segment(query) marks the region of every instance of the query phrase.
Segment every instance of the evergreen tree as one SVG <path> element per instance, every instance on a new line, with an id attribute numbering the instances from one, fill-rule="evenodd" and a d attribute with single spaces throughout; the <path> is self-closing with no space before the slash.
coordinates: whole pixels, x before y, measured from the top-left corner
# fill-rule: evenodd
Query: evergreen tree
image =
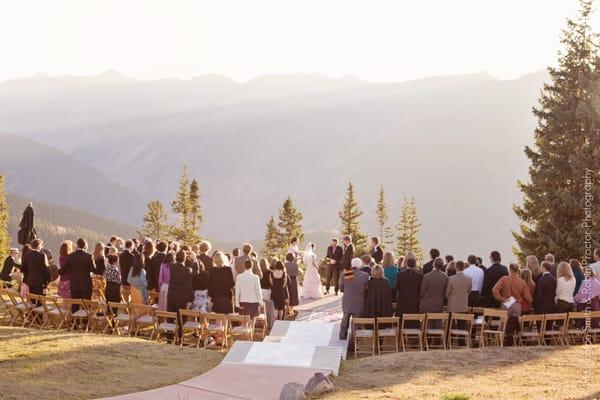
<path id="1" fill-rule="evenodd" d="M 264 245 L 262 253 L 267 259 L 271 260 L 275 257 L 279 255 L 280 251 L 280 243 L 281 241 L 278 229 L 273 216 L 271 216 L 266 226 L 264 241 Z"/>
<path id="2" fill-rule="evenodd" d="M 533 113 L 539 122 L 535 131 L 535 143 L 533 147 L 526 147 L 525 152 L 531 163 L 529 170 L 530 182 L 518 182 L 524 197 L 523 204 L 513 206 L 515 212 L 521 221 L 520 232 L 512 232 L 519 247 L 514 249 L 521 261 L 530 254 L 540 257 L 549 252 L 554 253 L 558 260 L 567 260 L 571 258 L 589 258 L 591 254 L 586 254 L 585 239 L 587 232 L 596 240 L 600 235 L 600 226 L 590 223 L 600 221 L 600 207 L 587 207 L 586 202 L 600 199 L 600 185 L 595 184 L 598 180 L 600 171 L 600 71 L 598 36 L 593 33 L 590 26 L 591 0 L 582 0 L 580 14 L 576 20 L 569 19 L 561 37 L 564 48 L 559 54 L 557 68 L 548 68 L 551 79 L 550 84 L 545 84 Z"/>
<path id="3" fill-rule="evenodd" d="M 191 245 L 198 242 L 199 238 L 197 232 L 194 222 L 194 213 L 199 211 L 194 209 L 194 206 L 191 202 L 191 186 L 187 172 L 187 167 L 184 166 L 181 173 L 179 181 L 179 188 L 175 199 L 171 204 L 171 210 L 178 215 L 177 223 L 172 227 L 171 231 L 174 237 L 186 244 Z"/>
<path id="4" fill-rule="evenodd" d="M 388 207 L 385 200 L 384 188 L 381 184 L 376 209 L 376 214 L 378 226 L 378 234 L 381 242 L 380 244 L 382 248 L 393 243 L 393 236 L 392 231 L 388 223 Z"/>
<path id="5" fill-rule="evenodd" d="M 203 220 L 201 212 L 200 193 L 199 184 L 197 180 L 193 179 L 190 185 L 190 193 L 189 197 L 190 207 L 190 232 L 193 232 L 193 242 L 197 243 L 200 240 L 199 233 L 200 226 Z"/>
<path id="6" fill-rule="evenodd" d="M 281 252 L 286 252 L 292 238 L 297 237 L 300 243 L 304 237 L 302 229 L 302 214 L 296 209 L 290 196 L 288 196 L 284 202 L 281 209 L 279 211 L 279 220 L 278 224 L 279 236 L 279 248 Z"/>
<path id="7" fill-rule="evenodd" d="M 0 261 L 4 261 L 7 256 L 8 255 L 11 243 L 11 239 L 8 232 L 8 223 L 9 213 L 4 186 L 4 176 L 0 174 Z"/>
<path id="8" fill-rule="evenodd" d="M 148 203 L 148 210 L 146 214 L 143 218 L 143 225 L 142 230 L 138 231 L 139 234 L 154 239 L 152 240 L 165 239 L 168 237 L 170 229 L 166 222 L 167 216 L 166 210 L 160 200 L 156 199 Z"/>
<path id="9" fill-rule="evenodd" d="M 397 234 L 396 239 L 397 237 L 396 253 L 400 256 L 404 256 L 409 252 L 413 253 L 417 258 L 418 261 L 423 261 L 423 252 L 418 237 L 419 229 L 421 225 L 418 219 L 416 205 L 414 198 L 405 199 L 402 207 L 401 220 L 396 226 Z"/>
<path id="10" fill-rule="evenodd" d="M 358 257 L 367 251 L 367 236 L 362 232 L 361 232 L 359 219 L 363 213 L 358 207 L 354 192 L 354 188 L 351 182 L 349 182 L 342 210 L 338 213 L 342 226 L 341 231 L 342 235 L 351 234 L 355 249 L 355 253 Z"/>

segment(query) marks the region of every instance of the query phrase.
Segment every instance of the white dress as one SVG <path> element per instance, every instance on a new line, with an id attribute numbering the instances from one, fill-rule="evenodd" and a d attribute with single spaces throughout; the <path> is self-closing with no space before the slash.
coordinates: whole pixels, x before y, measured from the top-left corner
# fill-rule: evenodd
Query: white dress
<path id="1" fill-rule="evenodd" d="M 305 269 L 303 284 L 303 297 L 317 299 L 322 297 L 322 288 L 321 279 L 318 270 L 318 260 L 316 255 L 312 251 L 306 253 L 303 258 Z"/>

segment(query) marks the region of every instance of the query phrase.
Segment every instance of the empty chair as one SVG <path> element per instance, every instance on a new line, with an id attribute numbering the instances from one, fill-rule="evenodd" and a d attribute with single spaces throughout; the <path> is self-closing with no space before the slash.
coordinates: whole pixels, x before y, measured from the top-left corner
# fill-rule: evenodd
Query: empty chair
<path id="1" fill-rule="evenodd" d="M 585 344 L 586 340 L 587 330 L 586 321 L 590 314 L 583 312 L 569 312 L 567 319 L 565 333 L 566 334 L 565 341 L 568 344 Z"/>
<path id="2" fill-rule="evenodd" d="M 376 320 L 376 325 L 377 349 L 379 354 L 394 352 L 399 352 L 399 317 L 378 317 Z"/>
<path id="3" fill-rule="evenodd" d="M 28 297 L 24 300 L 30 304 L 32 311 L 30 320 L 29 325 L 30 328 L 36 326 L 34 327 L 45 328 L 45 316 L 44 318 L 45 312 L 43 296 L 30 293 Z"/>
<path id="4" fill-rule="evenodd" d="M 25 326 L 29 321 L 33 308 L 31 303 L 25 301 L 17 291 L 11 290 L 7 290 L 6 292 L 12 304 L 10 307 L 10 311 L 13 316 L 10 323 L 11 327 L 15 322 L 21 322 L 21 327 L 25 327 Z"/>
<path id="5" fill-rule="evenodd" d="M 60 302 L 60 298 L 53 296 L 49 296 L 44 298 L 45 304 L 52 306 L 47 308 L 46 313 L 48 319 L 48 323 L 52 325 L 52 327 L 58 330 L 62 329 L 63 326 L 68 328 L 70 320 L 70 314 L 68 310 L 70 309 L 66 308 L 65 304 Z"/>
<path id="6" fill-rule="evenodd" d="M 156 341 L 160 342 L 163 337 L 163 335 L 167 335 L 167 338 L 172 338 L 177 345 L 177 335 L 179 326 L 178 322 L 177 313 L 173 312 L 161 311 L 156 311 L 155 315 L 156 319 Z"/>
<path id="7" fill-rule="evenodd" d="M 354 343 L 354 352 L 355 358 L 359 354 L 368 354 L 374 356 L 377 348 L 376 341 L 376 325 L 375 318 L 352 318 L 352 324 L 351 324 Z"/>
<path id="8" fill-rule="evenodd" d="M 401 335 L 402 351 L 416 350 L 423 351 L 423 339 L 426 316 L 425 314 L 403 314 L 402 318 Z M 414 322 L 418 327 L 406 327 L 408 326 L 407 322 Z"/>
<path id="9" fill-rule="evenodd" d="M 253 339 L 255 340 L 260 339 L 264 339 L 269 331 L 270 327 L 268 325 L 268 320 L 266 316 L 265 307 L 263 304 L 259 309 L 260 314 L 254 320 Z"/>
<path id="10" fill-rule="evenodd" d="M 74 330 L 82 326 L 85 327 L 86 333 L 88 329 L 88 325 L 89 315 L 88 310 L 86 309 L 82 299 L 70 299 L 71 306 L 76 306 L 78 307 L 77 311 L 71 313 L 71 317 L 72 321 L 71 330 Z"/>
<path id="11" fill-rule="evenodd" d="M 179 312 L 180 319 L 179 324 L 181 333 L 179 340 L 180 347 L 184 345 L 186 338 L 191 338 L 198 349 L 203 338 L 204 322 L 204 318 L 203 314 L 197 311 L 184 309 L 180 309 Z"/>
<path id="12" fill-rule="evenodd" d="M 519 317 L 520 331 L 516 337 L 517 339 L 517 343 L 519 346 L 532 345 L 540 345 L 542 337 L 541 333 L 542 327 L 544 323 L 545 316 L 540 314 L 541 315 L 523 315 Z"/>
<path id="13" fill-rule="evenodd" d="M 254 320 L 248 315 L 228 314 L 229 327 L 229 331 L 232 345 L 237 339 L 252 341 L 253 335 L 253 330 Z"/>
<path id="14" fill-rule="evenodd" d="M 500 310 L 485 308 L 483 315 L 484 320 L 481 326 L 479 344 L 480 347 L 491 346 L 498 346 L 503 347 L 505 335 L 506 325 L 508 318 L 507 310 Z"/>
<path id="15" fill-rule="evenodd" d="M 448 349 L 463 347 L 468 348 L 472 347 L 472 334 L 474 318 L 473 314 L 463 313 L 452 313 L 449 325 L 448 338 Z"/>
<path id="16" fill-rule="evenodd" d="M 127 329 L 128 333 L 131 332 L 131 326 L 132 322 L 128 304 L 124 303 L 108 302 L 108 309 L 112 326 L 113 334 L 117 335 L 121 335 L 121 331 L 125 328 Z"/>
<path id="17" fill-rule="evenodd" d="M 88 322 L 87 330 L 93 332 L 98 329 L 102 333 L 106 333 L 111 326 L 111 322 L 110 317 L 108 313 L 106 303 L 101 302 L 93 300 L 83 299 L 84 305 L 88 312 L 89 317 Z"/>
<path id="18" fill-rule="evenodd" d="M 567 313 L 556 313 L 552 314 L 545 314 L 545 323 L 543 324 L 542 337 L 542 343 L 545 345 L 551 344 L 560 345 L 565 345 L 565 334 L 567 317 Z"/>
<path id="19" fill-rule="evenodd" d="M 154 307 L 142 304 L 130 304 L 130 309 L 131 323 L 133 334 L 133 336 L 137 336 L 141 333 L 147 333 L 149 339 L 152 339 L 155 329 L 156 324 L 155 313 L 156 309 Z"/>
<path id="20" fill-rule="evenodd" d="M 426 313 L 425 332 L 425 343 L 427 351 L 431 348 L 446 349 L 446 337 L 449 319 L 449 315 L 446 311 L 441 313 Z"/>
<path id="21" fill-rule="evenodd" d="M 228 328 L 228 324 L 227 315 L 223 314 L 209 313 L 205 315 L 206 328 L 205 333 L 205 348 L 218 347 L 222 350 L 228 346 L 228 334 L 227 330 Z M 221 342 L 220 345 L 211 345 L 210 338 L 213 337 L 216 339 L 221 338 Z"/>

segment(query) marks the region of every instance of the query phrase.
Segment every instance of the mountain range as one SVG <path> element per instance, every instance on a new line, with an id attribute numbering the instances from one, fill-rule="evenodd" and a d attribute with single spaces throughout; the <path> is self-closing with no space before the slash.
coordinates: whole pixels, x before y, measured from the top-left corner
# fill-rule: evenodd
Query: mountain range
<path id="1" fill-rule="evenodd" d="M 357 192 L 363 230 L 372 235 L 376 233 L 374 209 L 379 185 L 385 186 L 392 226 L 397 222 L 403 197 L 415 196 L 421 224 L 421 242 L 426 249 L 433 246 L 462 258 L 471 252 L 483 255 L 495 248 L 509 254 L 513 242 L 511 231 L 518 226 L 511 205 L 522 200 L 516 182 L 527 177 L 527 163 L 522 147 L 532 142 L 535 121 L 530 111 L 548 74 L 543 70 L 509 81 L 498 80 L 486 73 L 436 77 L 398 83 L 368 83 L 352 77 L 333 79 L 318 74 L 266 75 L 242 84 L 219 75 L 207 75 L 185 80 L 140 81 L 112 71 L 93 77 L 50 77 L 42 75 L 0 83 L 0 141 L 0 171 L 6 174 L 9 191 L 77 208 L 139 227 L 147 200 L 159 198 L 166 203 L 174 198 L 179 171 L 184 164 L 201 185 L 204 220 L 201 234 L 223 242 L 261 239 L 268 216 L 274 215 L 287 195 L 291 195 L 304 217 L 305 231 L 323 238 L 340 228 L 337 213 L 342 204 L 347 183 L 352 180 Z"/>

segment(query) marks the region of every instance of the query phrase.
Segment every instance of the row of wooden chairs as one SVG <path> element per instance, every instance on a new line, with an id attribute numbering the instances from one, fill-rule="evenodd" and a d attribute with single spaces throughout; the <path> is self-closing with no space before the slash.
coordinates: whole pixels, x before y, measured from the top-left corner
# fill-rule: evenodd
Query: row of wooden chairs
<path id="1" fill-rule="evenodd" d="M 390 352 L 417 350 L 465 348 L 471 348 L 475 342 L 479 347 L 494 346 L 503 346 L 507 334 L 506 329 L 508 318 L 506 310 L 490 309 L 482 309 L 482 315 L 467 313 L 446 313 L 405 314 L 401 317 L 352 318 L 352 329 L 355 357 L 361 354 L 375 355 Z M 513 345 L 557 345 L 582 344 L 588 341 L 600 344 L 600 329 L 591 327 L 588 321 L 600 319 L 600 311 L 586 313 L 579 312 L 539 315 L 524 315 L 519 318 L 519 329 L 514 338 Z"/>

